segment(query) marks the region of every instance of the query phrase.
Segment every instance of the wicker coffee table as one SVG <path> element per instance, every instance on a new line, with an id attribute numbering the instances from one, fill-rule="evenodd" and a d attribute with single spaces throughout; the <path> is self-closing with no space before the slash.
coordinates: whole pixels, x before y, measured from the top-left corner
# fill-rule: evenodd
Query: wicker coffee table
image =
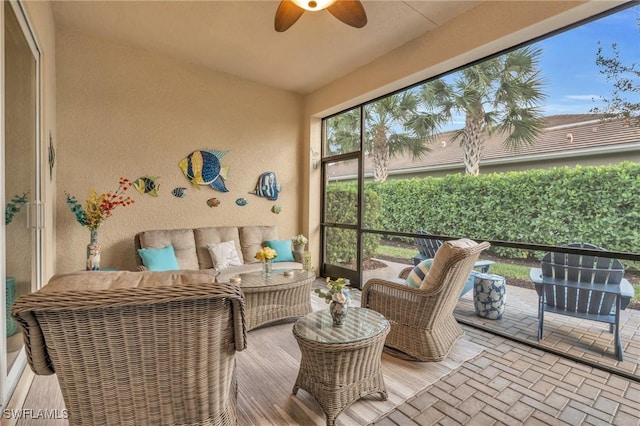
<path id="1" fill-rule="evenodd" d="M 293 270 L 291 276 L 285 276 L 283 270 L 274 270 L 270 277 L 263 277 L 262 272 L 240 274 L 241 281 L 238 285 L 244 294 L 245 298 L 246 328 L 250 330 L 263 325 L 283 319 L 300 317 L 312 311 L 310 298 L 311 292 L 311 286 L 316 277 L 314 272 L 303 270 Z"/>
<path id="2" fill-rule="evenodd" d="M 354 402 L 364 396 L 374 393 L 381 393 L 383 401 L 387 399 L 387 393 L 381 369 L 381 357 L 386 335 L 390 332 L 389 322 L 380 313 L 364 308 L 350 308 L 344 325 L 334 327 L 329 310 L 325 309 L 311 313 L 298 320 L 294 325 L 293 332 L 301 351 L 301 360 L 299 372 L 293 390 L 294 396 L 300 388 L 308 391 L 316 400 L 325 412 L 328 425 L 334 425 L 338 415 Z"/>

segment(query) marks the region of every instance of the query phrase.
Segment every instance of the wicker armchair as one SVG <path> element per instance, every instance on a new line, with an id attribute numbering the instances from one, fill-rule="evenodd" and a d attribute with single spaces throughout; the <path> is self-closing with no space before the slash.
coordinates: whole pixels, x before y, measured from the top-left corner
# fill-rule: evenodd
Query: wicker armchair
<path id="1" fill-rule="evenodd" d="M 246 345 L 243 296 L 238 287 L 230 284 L 199 283 L 167 286 L 86 291 L 47 292 L 43 291 L 20 297 L 13 306 L 12 314 L 22 328 L 29 365 L 35 373 L 44 375 L 57 374 L 71 425 L 103 425 L 110 424 L 133 425 L 191 424 L 223 425 L 237 423 L 237 390 L 235 352 L 243 350 Z"/>
<path id="2" fill-rule="evenodd" d="M 488 242 L 478 243 L 465 239 L 446 242 L 438 249 L 431 268 L 422 282 L 421 288 L 412 288 L 403 283 L 373 278 L 367 281 L 362 291 L 361 306 L 381 313 L 391 322 L 391 329 L 384 344 L 398 356 L 420 361 L 439 361 L 447 356 L 455 342 L 463 335 L 463 331 L 454 318 L 453 313 L 459 296 L 480 253 L 490 246 Z M 405 279 L 413 268 L 409 267 L 402 271 L 399 278 Z"/>

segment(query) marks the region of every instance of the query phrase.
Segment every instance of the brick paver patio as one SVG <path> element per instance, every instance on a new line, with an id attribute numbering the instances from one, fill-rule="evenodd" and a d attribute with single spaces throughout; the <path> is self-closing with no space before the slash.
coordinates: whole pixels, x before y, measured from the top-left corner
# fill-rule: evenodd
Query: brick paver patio
<path id="1" fill-rule="evenodd" d="M 550 314 L 545 315 L 543 340 L 537 341 L 537 297 L 534 290 L 507 285 L 507 306 L 502 320 L 483 319 L 475 314 L 472 291 L 460 298 L 455 313 L 466 334 L 460 342 L 469 341 L 487 347 L 483 353 L 400 406 L 375 424 L 380 425 L 577 425 L 640 425 L 640 310 L 624 310 L 621 317 L 621 335 L 625 361 L 618 362 L 614 354 L 613 337 L 606 324 Z M 397 272 L 389 270 L 386 275 L 392 276 Z"/>

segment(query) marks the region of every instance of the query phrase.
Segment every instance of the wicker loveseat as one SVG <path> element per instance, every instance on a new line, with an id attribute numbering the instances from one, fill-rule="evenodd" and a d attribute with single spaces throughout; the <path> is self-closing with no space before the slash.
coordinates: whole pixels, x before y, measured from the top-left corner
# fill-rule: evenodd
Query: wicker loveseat
<path id="1" fill-rule="evenodd" d="M 134 240 L 136 251 L 136 260 L 139 268 L 144 269 L 142 260 L 138 254 L 137 248 L 161 248 L 169 245 L 173 246 L 180 269 L 185 270 L 207 270 L 215 275 L 219 272 L 217 282 L 228 282 L 230 277 L 236 274 L 261 271 L 262 265 L 255 257 L 256 252 L 262 248 L 266 241 L 279 239 L 277 227 L 273 226 L 220 226 L 188 229 L 148 230 L 135 235 Z M 218 271 L 214 270 L 214 264 L 207 244 L 234 241 L 239 260 L 241 264 Z M 289 261 L 281 262 L 275 261 L 274 268 L 280 269 L 302 269 L 302 263 Z"/>
<path id="2" fill-rule="evenodd" d="M 212 274 L 192 272 L 83 272 L 56 276 L 40 291 L 19 298 L 13 305 L 12 314 L 23 331 L 29 366 L 37 374 L 57 376 L 71 425 L 117 425 L 209 424 L 224 425 L 237 423 L 237 388 L 235 353 L 246 348 L 246 337 L 243 295 L 237 286 L 225 283 L 215 283 Z"/>

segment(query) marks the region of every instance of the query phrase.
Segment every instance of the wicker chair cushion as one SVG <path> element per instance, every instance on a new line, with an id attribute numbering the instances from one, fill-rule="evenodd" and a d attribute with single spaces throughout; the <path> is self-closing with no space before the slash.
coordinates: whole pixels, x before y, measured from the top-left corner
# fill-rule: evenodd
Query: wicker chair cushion
<path id="1" fill-rule="evenodd" d="M 407 285 L 413 288 L 420 288 L 423 281 L 427 275 L 432 264 L 433 259 L 425 259 L 415 266 L 412 270 L 407 277 L 406 282 Z"/>
<path id="2" fill-rule="evenodd" d="M 180 269 L 195 270 L 200 269 L 196 252 L 194 234 L 192 229 L 177 229 L 173 230 L 158 230 L 146 231 L 139 234 L 140 238 L 140 248 L 161 248 L 169 245 L 173 245 L 175 253 Z"/>
<path id="3" fill-rule="evenodd" d="M 44 293 L 54 292 L 100 290 L 130 288 L 168 286 L 185 284 L 208 283 L 215 283 L 215 274 L 208 270 L 192 270 L 190 271 L 175 271 L 157 272 L 147 271 L 143 272 L 121 271 L 79 271 L 54 275 L 40 291 Z"/>
<path id="4" fill-rule="evenodd" d="M 429 290 L 436 288 L 438 284 L 443 282 L 442 274 L 445 273 L 445 265 L 450 262 L 451 258 L 462 253 L 465 248 L 473 247 L 477 245 L 475 241 L 468 239 L 460 239 L 458 240 L 446 241 L 437 251 L 428 274 L 422 282 L 420 289 Z"/>
<path id="5" fill-rule="evenodd" d="M 238 227 L 234 226 L 220 226 L 218 227 L 210 227 L 194 229 L 195 242 L 196 246 L 198 261 L 201 269 L 207 269 L 215 267 L 207 245 L 214 243 L 220 243 L 230 241 L 234 241 L 235 247 L 240 263 L 245 263 L 241 251 Z"/>
<path id="6" fill-rule="evenodd" d="M 241 250 L 244 261 L 245 264 L 252 263 L 256 263 L 260 262 L 255 258 L 256 253 L 263 247 L 263 243 L 268 240 L 278 240 L 278 232 L 276 226 L 249 226 L 247 227 L 241 227 L 240 232 Z"/>
<path id="7" fill-rule="evenodd" d="M 209 243 L 207 246 L 209 252 L 214 266 L 217 270 L 221 271 L 230 267 L 231 266 L 240 266 L 242 265 L 237 252 L 234 241 L 227 241 L 220 243 Z"/>

